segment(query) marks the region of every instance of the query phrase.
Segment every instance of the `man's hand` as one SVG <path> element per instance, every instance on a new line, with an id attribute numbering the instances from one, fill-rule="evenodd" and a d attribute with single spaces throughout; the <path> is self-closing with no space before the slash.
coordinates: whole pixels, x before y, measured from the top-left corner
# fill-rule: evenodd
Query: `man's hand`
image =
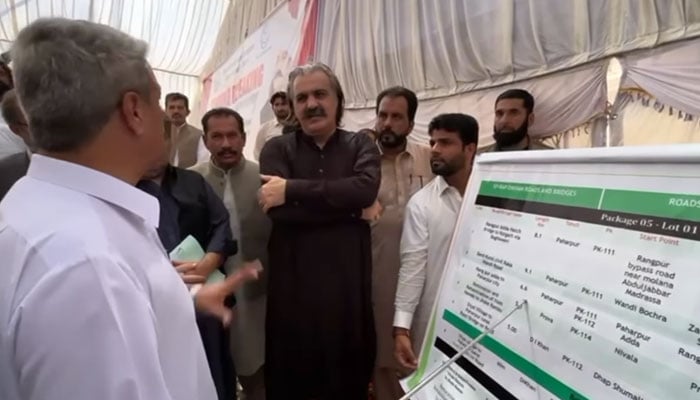
<path id="1" fill-rule="evenodd" d="M 195 293 L 195 306 L 199 311 L 208 313 L 221 319 L 224 326 L 228 326 L 233 318 L 232 310 L 225 306 L 224 302 L 227 296 L 234 293 L 237 288 L 249 281 L 258 279 L 258 274 L 262 270 L 262 266 L 259 260 L 246 263 L 234 273 L 228 277 L 223 281 L 205 284 Z"/>
<path id="2" fill-rule="evenodd" d="M 380 219 L 383 209 L 383 208 L 377 199 L 370 207 L 363 209 L 362 214 L 362 219 L 370 222 L 374 222 Z"/>
<path id="3" fill-rule="evenodd" d="M 197 310 L 210 314 L 220 319 L 224 327 L 228 327 L 230 325 L 233 315 L 232 310 L 224 305 L 225 298 L 230 294 L 225 280 L 218 282 L 203 285 L 196 293 L 194 298 Z"/>
<path id="4" fill-rule="evenodd" d="M 203 283 L 206 279 L 206 277 L 195 273 L 196 263 L 189 262 L 185 262 L 173 261 L 173 265 L 175 266 L 176 270 L 179 274 L 183 280 L 186 285 Z"/>
<path id="5" fill-rule="evenodd" d="M 236 272 L 240 274 L 240 276 L 243 282 L 258 280 L 260 272 L 262 272 L 263 268 L 261 263 L 258 259 L 252 260 L 254 261 L 245 262 L 241 268 Z"/>
<path id="6" fill-rule="evenodd" d="M 395 346 L 394 355 L 400 366 L 409 370 L 414 371 L 418 366 L 418 361 L 412 348 L 410 337 L 408 335 L 408 330 L 398 328 L 394 328 L 394 340 Z"/>
<path id="7" fill-rule="evenodd" d="M 211 253 L 206 253 L 204 257 L 196 263 L 195 267 L 194 274 L 205 276 L 208 276 L 213 272 L 223 263 L 224 259 L 219 253 L 209 252 Z"/>
<path id="8" fill-rule="evenodd" d="M 265 213 L 271 208 L 285 204 L 286 180 L 277 176 L 261 175 L 261 178 L 264 183 L 260 189 L 258 197 L 260 205 Z"/>

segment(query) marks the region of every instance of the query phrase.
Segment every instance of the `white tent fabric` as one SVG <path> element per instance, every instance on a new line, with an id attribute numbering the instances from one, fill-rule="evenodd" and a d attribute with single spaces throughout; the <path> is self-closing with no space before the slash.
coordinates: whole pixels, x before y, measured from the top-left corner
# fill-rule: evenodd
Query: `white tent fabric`
<path id="1" fill-rule="evenodd" d="M 640 88 L 649 93 L 662 103 L 687 113 L 700 117 L 700 39 L 693 39 L 678 43 L 664 46 L 650 50 L 634 53 L 621 57 L 620 61 L 625 72 L 621 85 L 622 89 Z"/>
<path id="2" fill-rule="evenodd" d="M 201 85 L 199 75 L 213 48 L 216 36 L 228 6 L 229 0 L 78 0 L 0 0 L 0 48 L 4 51 L 9 49 L 18 32 L 26 25 L 41 17 L 61 17 L 94 21 L 112 26 L 149 43 L 150 47 L 149 60 L 162 87 L 163 93 L 178 91 L 189 96 L 191 103 L 196 103 Z"/>
<path id="3" fill-rule="evenodd" d="M 480 147 L 492 144 L 494 105 L 496 97 L 508 88 L 517 87 L 530 91 L 535 98 L 535 122 L 530 131 L 534 137 L 549 136 L 567 131 L 602 115 L 606 106 L 607 93 L 606 84 L 607 60 L 602 60 L 585 66 L 551 75 L 501 87 L 481 90 L 449 97 L 424 100 L 420 102 L 411 139 L 420 143 L 428 143 L 427 126 L 431 119 L 441 113 L 458 112 L 470 114 L 478 120 L 480 127 Z M 375 119 L 375 108 L 349 110 L 344 113 L 344 126 L 349 129 L 356 129 L 373 126 Z"/>
<path id="4" fill-rule="evenodd" d="M 243 43 L 246 38 L 256 30 L 281 3 L 286 2 L 294 2 L 299 3 L 299 0 L 230 0 L 230 5 L 225 15 L 216 39 L 216 41 L 209 59 L 203 68 L 202 75 L 207 77 L 226 62 Z"/>
<path id="5" fill-rule="evenodd" d="M 318 59 L 327 63 L 336 71 L 346 91 L 348 108 L 372 107 L 377 92 L 389 86 L 400 84 L 415 90 L 423 99 L 460 93 L 543 75 L 616 54 L 700 35 L 700 1 L 668 0 L 582 0 L 571 1 L 551 0 L 445 0 L 435 1 L 413 0 L 336 0 L 324 3 L 320 17 Z"/>
<path id="6" fill-rule="evenodd" d="M 611 145 L 628 145 L 700 142 L 700 83 L 700 53 L 697 49 L 700 44 L 700 39 L 691 39 L 650 49 L 635 52 L 621 56 L 619 60 L 623 71 L 621 79 L 620 91 L 614 103 L 613 112 L 616 119 L 611 123 Z"/>
<path id="7" fill-rule="evenodd" d="M 614 132 L 611 145 L 618 146 L 650 145 L 661 144 L 700 143 L 700 118 L 684 112 L 666 104 L 648 94 L 638 90 L 623 90 L 618 98 L 618 105 L 617 118 L 611 122 L 611 130 Z"/>
<path id="8" fill-rule="evenodd" d="M 563 133 L 560 140 L 556 144 L 555 148 L 585 148 L 592 147 L 592 135 L 595 129 L 595 122 L 589 122 Z"/>

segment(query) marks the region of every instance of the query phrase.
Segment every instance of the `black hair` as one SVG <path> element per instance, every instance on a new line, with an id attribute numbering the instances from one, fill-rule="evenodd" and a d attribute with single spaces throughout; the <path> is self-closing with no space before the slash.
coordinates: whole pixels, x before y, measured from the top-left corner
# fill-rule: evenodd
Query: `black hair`
<path id="1" fill-rule="evenodd" d="M 479 128 L 477 120 L 473 117 L 465 114 L 457 113 L 449 113 L 439 115 L 431 120 L 428 127 L 429 134 L 431 137 L 434 130 L 442 130 L 458 134 L 464 146 L 474 143 L 478 148 Z"/>
<path id="2" fill-rule="evenodd" d="M 181 100 L 184 101 L 185 107 L 188 111 L 189 109 L 189 101 L 188 97 L 181 93 L 177 92 L 173 92 L 166 95 L 165 100 L 165 104 L 167 109 L 167 105 L 172 101 L 177 101 Z"/>
<path id="3" fill-rule="evenodd" d="M 208 131 L 208 120 L 212 117 L 221 117 L 230 116 L 234 117 L 237 121 L 239 125 L 242 134 L 245 136 L 244 120 L 240 114 L 236 111 L 230 108 L 224 107 L 217 107 L 219 108 L 214 108 L 206 112 L 201 119 L 201 123 L 204 135 L 206 135 Z"/>
<path id="4" fill-rule="evenodd" d="M 286 92 L 282 91 L 277 91 L 271 96 L 270 101 L 270 103 L 272 106 L 277 99 L 281 99 L 285 101 L 287 101 L 287 96 Z"/>
<path id="5" fill-rule="evenodd" d="M 375 114 L 378 114 L 380 104 L 383 98 L 387 96 L 393 98 L 399 97 L 403 97 L 406 101 L 408 106 L 408 116 L 409 122 L 414 122 L 415 116 L 417 112 L 418 102 L 416 94 L 411 90 L 401 86 L 396 86 L 384 90 L 377 96 L 375 108 Z"/>
<path id="6" fill-rule="evenodd" d="M 535 104 L 533 96 L 527 91 L 522 89 L 510 89 L 500 94 L 496 100 L 496 104 L 500 101 L 504 99 L 519 99 L 523 101 L 523 104 L 528 113 L 528 114 L 532 113 Z"/>

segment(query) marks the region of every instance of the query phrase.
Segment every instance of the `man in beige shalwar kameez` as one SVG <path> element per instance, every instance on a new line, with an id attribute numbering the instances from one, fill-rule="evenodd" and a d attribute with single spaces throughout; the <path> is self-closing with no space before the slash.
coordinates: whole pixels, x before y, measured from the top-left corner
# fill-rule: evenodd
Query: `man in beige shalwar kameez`
<path id="1" fill-rule="evenodd" d="M 377 355 L 374 376 L 375 396 L 376 400 L 398 400 L 403 394 L 398 377 L 408 371 L 401 371 L 394 356 L 394 342 L 392 334 L 394 311 L 394 302 L 400 265 L 399 248 L 405 207 L 410 197 L 428 183 L 433 177 L 430 167 L 430 147 L 408 142 L 407 138 L 413 128 L 417 105 L 417 99 L 415 93 L 403 87 L 394 87 L 381 92 L 377 99 L 375 129 L 377 133 L 377 143 L 382 154 L 382 178 L 376 207 L 382 207 L 381 217 L 372 223 L 373 283 L 372 291 L 377 339 Z"/>

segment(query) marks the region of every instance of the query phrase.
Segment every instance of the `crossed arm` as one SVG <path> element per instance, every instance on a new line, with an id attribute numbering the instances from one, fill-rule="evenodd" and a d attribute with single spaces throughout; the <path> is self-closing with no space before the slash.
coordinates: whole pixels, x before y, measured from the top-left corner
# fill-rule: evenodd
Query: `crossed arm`
<path id="1" fill-rule="evenodd" d="M 271 140 L 264 148 L 260 158 L 261 174 L 286 179 L 283 204 L 269 209 L 268 214 L 272 220 L 288 222 L 323 223 L 346 220 L 356 220 L 361 218 L 363 209 L 370 206 L 375 201 L 379 187 L 381 174 L 379 152 L 369 138 L 360 137 L 361 142 L 356 155 L 352 176 L 343 178 L 325 180 L 303 179 L 295 179 L 291 177 L 288 159 L 284 150 L 284 142 Z"/>

